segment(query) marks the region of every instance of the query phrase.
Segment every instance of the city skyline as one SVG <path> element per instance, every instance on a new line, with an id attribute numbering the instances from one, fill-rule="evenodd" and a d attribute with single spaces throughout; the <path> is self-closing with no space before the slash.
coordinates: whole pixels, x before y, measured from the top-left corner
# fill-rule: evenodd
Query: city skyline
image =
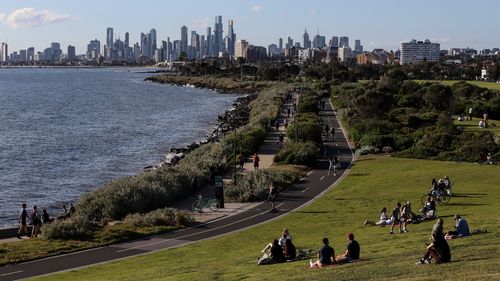
<path id="1" fill-rule="evenodd" d="M 114 3 L 90 0 L 84 5 L 78 5 L 76 1 L 66 1 L 62 3 L 50 3 L 43 1 L 28 0 L 3 3 L 0 9 L 0 42 L 8 42 L 10 52 L 33 47 L 37 50 L 42 50 L 54 42 L 59 42 L 64 49 L 69 45 L 75 46 L 78 54 L 85 53 L 89 41 L 95 39 L 106 42 L 106 28 L 114 27 L 114 37 L 124 40 L 126 31 L 130 34 L 130 44 L 141 41 L 140 34 L 156 28 L 158 41 L 165 40 L 168 36 L 173 40 L 181 39 L 180 26 L 186 26 L 190 36 L 192 30 L 205 35 L 207 26 L 214 28 L 214 16 L 221 15 L 224 26 L 224 37 L 227 33 L 227 22 L 230 18 L 234 23 L 234 29 L 238 35 L 237 39 L 244 39 L 254 45 L 266 46 L 279 43 L 277 39 L 291 37 L 296 41 L 301 41 L 304 29 L 308 30 L 311 38 L 318 33 L 329 38 L 333 36 L 347 36 L 353 39 L 362 39 L 366 49 L 381 48 L 397 51 L 401 42 L 410 40 L 414 38 L 420 40 L 428 39 L 441 44 L 442 49 L 457 47 L 469 47 L 478 49 L 500 47 L 500 39 L 495 33 L 495 27 L 491 22 L 500 4 L 484 0 L 475 2 L 477 7 L 489 7 L 476 14 L 470 14 L 470 8 L 457 5 L 457 1 L 446 0 L 435 3 L 428 0 L 420 1 L 418 6 L 412 6 L 410 15 L 409 9 L 405 9 L 405 1 L 386 0 L 384 5 L 367 1 L 359 1 L 355 4 L 336 1 L 312 1 L 288 5 L 283 1 L 219 1 L 215 4 L 196 1 L 187 8 L 181 3 L 152 3 L 146 6 L 150 9 L 125 8 Z"/>

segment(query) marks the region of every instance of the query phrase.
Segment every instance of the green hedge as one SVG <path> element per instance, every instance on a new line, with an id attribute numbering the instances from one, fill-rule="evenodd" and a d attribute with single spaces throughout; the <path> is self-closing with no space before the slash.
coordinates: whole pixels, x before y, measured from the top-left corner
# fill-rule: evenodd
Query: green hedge
<path id="1" fill-rule="evenodd" d="M 289 142 L 275 155 L 274 161 L 278 163 L 287 164 L 295 164 L 304 165 L 312 167 L 316 165 L 316 161 L 320 156 L 320 149 L 317 143 L 311 142 L 303 142 L 305 143 L 297 142 Z"/>

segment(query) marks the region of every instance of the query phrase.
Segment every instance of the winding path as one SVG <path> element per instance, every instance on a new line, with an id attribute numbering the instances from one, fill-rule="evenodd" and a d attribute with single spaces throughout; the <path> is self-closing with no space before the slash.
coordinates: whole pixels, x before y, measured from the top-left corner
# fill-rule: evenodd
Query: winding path
<path id="1" fill-rule="evenodd" d="M 280 217 L 293 212 L 304 206 L 309 204 L 328 190 L 340 179 L 345 176 L 353 160 L 352 151 L 339 124 L 334 111 L 327 99 L 324 99 L 326 106 L 320 113 L 321 123 L 335 128 L 335 142 L 331 142 L 332 136 L 327 133 L 324 137 L 324 156 L 338 154 L 342 165 L 341 171 L 335 176 L 327 176 L 328 170 L 328 161 L 322 160 L 319 166 L 297 184 L 278 195 L 276 205 L 278 212 L 274 213 L 268 212 L 270 206 L 269 202 L 263 202 L 241 213 L 225 217 L 189 228 L 128 242 L 62 255 L 55 256 L 28 262 L 0 267 L 0 280 L 15 280 L 69 270 L 128 257 L 180 246 L 252 227 Z"/>

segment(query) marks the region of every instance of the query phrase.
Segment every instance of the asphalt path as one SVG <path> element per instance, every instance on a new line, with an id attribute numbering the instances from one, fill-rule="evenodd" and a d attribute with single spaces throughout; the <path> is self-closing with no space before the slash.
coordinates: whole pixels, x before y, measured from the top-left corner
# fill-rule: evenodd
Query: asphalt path
<path id="1" fill-rule="evenodd" d="M 353 160 L 352 151 L 340 127 L 334 111 L 326 98 L 325 103 L 325 108 L 320 111 L 320 119 L 323 126 L 327 125 L 335 128 L 334 142 L 330 133 L 323 133 L 324 144 L 323 149 L 324 158 L 319 161 L 318 167 L 312 171 L 296 185 L 280 193 L 275 200 L 277 212 L 269 212 L 271 206 L 270 202 L 264 202 L 244 212 L 181 230 L 133 241 L 56 256 L 28 262 L 0 267 L 0 281 L 16 280 L 59 272 L 143 254 L 184 245 L 256 226 L 290 213 L 312 202 L 333 186 L 335 182 L 345 175 Z M 332 155 L 337 155 L 341 162 L 341 168 L 336 176 L 328 175 L 328 162 L 326 158 Z"/>

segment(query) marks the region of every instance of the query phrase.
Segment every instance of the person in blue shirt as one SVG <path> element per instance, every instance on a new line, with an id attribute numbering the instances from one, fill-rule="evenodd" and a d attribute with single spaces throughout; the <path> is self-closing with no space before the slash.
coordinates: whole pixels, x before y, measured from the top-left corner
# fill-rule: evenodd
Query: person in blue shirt
<path id="1" fill-rule="evenodd" d="M 310 262 L 310 267 L 321 267 L 329 265 L 335 263 L 335 255 L 334 250 L 333 248 L 329 246 L 329 242 L 328 238 L 323 238 L 323 247 L 321 247 L 318 253 L 318 259 L 317 261 L 313 263 L 311 259 Z"/>
<path id="2" fill-rule="evenodd" d="M 449 237 L 452 238 L 464 237 L 471 236 L 470 230 L 469 229 L 468 222 L 459 215 L 457 213 L 454 217 L 456 223 L 455 226 L 456 230 L 454 231 L 449 231 L 448 234 Z"/>

